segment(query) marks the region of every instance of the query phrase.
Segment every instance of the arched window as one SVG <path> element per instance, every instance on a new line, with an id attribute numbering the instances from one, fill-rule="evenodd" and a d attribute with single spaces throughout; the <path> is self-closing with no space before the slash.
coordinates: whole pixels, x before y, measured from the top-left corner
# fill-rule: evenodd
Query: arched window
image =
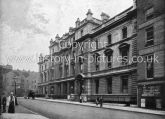
<path id="1" fill-rule="evenodd" d="M 108 68 L 112 68 L 113 54 L 113 50 L 109 48 L 105 50 L 104 53 L 107 59 L 106 62 L 107 62 L 107 66 Z"/>
<path id="2" fill-rule="evenodd" d="M 123 44 L 119 45 L 120 54 L 122 58 L 122 62 L 121 60 L 122 65 L 127 65 L 129 61 L 129 49 L 130 45 L 126 43 L 121 43 Z"/>
<path id="3" fill-rule="evenodd" d="M 100 67 L 100 62 L 99 64 L 100 60 L 99 62 L 100 58 L 100 54 L 98 53 L 96 53 L 93 55 L 94 59 L 95 67 L 96 71 L 98 71 Z"/>

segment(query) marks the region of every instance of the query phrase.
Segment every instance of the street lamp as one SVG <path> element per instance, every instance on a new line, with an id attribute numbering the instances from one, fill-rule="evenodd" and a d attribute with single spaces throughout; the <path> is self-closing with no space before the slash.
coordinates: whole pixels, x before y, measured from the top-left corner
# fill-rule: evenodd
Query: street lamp
<path id="1" fill-rule="evenodd" d="M 16 97 L 16 87 L 17 83 L 16 85 L 16 79 L 17 79 L 19 78 L 15 76 L 13 79 L 14 79 L 14 83 L 15 95 Z"/>

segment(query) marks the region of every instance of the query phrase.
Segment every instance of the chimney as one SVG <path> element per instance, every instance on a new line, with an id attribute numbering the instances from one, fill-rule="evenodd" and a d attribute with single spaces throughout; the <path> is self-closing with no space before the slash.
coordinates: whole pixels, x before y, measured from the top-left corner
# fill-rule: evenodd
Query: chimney
<path id="1" fill-rule="evenodd" d="M 133 0 L 133 8 L 135 9 L 137 5 L 137 0 Z"/>
<path id="2" fill-rule="evenodd" d="M 58 34 L 57 34 L 55 38 L 55 39 L 57 42 L 60 38 Z"/>
<path id="3" fill-rule="evenodd" d="M 43 57 L 41 53 L 39 57 L 39 62 L 42 62 L 43 61 Z"/>
<path id="4" fill-rule="evenodd" d="M 53 42 L 53 39 L 51 37 L 50 44 L 50 46 Z"/>
<path id="5" fill-rule="evenodd" d="M 76 25 L 76 28 L 79 27 L 80 23 L 80 19 L 78 17 L 76 23 L 75 21 Z"/>
<path id="6" fill-rule="evenodd" d="M 101 16 L 102 22 L 106 22 L 110 17 L 109 15 L 103 12 L 102 11 Z"/>
<path id="7" fill-rule="evenodd" d="M 92 18 L 93 12 L 92 14 L 91 9 L 88 9 L 88 12 L 86 13 L 87 17 L 87 20 L 92 20 L 93 16 Z"/>
<path id="8" fill-rule="evenodd" d="M 73 32 L 73 29 L 75 28 L 71 27 L 69 28 L 69 32 Z"/>

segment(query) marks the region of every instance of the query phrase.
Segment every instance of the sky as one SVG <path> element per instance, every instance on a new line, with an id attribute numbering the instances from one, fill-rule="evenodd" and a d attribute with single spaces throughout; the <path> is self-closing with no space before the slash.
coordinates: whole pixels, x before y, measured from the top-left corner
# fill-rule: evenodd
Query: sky
<path id="1" fill-rule="evenodd" d="M 0 64 L 3 65 L 8 65 L 6 64 L 12 65 L 14 69 L 27 70 L 34 71 L 38 71 L 38 64 L 37 64 L 40 53 L 44 55 L 49 54 L 49 48 L 50 39 L 53 38 L 53 40 L 58 33 L 60 37 L 69 30 L 69 27 L 75 27 L 75 22 L 77 18 L 84 19 L 88 10 L 90 8 L 95 18 L 101 19 L 100 14 L 103 12 L 107 13 L 110 17 L 114 16 L 133 5 L 133 0 L 0 0 Z"/>

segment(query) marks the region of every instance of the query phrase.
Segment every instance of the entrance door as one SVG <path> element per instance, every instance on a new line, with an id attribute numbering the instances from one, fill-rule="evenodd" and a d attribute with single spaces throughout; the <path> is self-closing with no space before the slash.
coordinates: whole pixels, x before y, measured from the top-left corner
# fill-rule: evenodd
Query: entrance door
<path id="1" fill-rule="evenodd" d="M 156 107 L 156 102 L 155 98 L 151 97 L 152 98 L 147 98 L 146 101 L 146 108 L 153 109 L 157 108 Z"/>

